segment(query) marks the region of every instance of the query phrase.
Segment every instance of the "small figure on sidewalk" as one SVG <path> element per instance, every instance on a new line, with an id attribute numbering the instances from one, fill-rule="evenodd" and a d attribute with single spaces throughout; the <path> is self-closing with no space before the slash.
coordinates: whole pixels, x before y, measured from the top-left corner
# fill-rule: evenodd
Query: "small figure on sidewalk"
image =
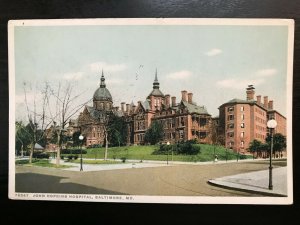
<path id="1" fill-rule="evenodd" d="M 215 155 L 215 160 L 213 161 L 217 162 L 218 161 L 218 157 L 219 156 Z"/>

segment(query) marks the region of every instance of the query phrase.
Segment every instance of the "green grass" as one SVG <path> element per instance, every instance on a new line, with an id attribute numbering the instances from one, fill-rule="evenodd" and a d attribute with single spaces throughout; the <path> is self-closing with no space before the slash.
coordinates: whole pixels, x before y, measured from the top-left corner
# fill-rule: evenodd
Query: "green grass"
<path id="1" fill-rule="evenodd" d="M 25 159 L 27 160 L 16 160 L 16 165 L 19 165 L 34 166 L 46 167 L 55 168 L 68 168 L 72 166 L 64 165 L 60 165 L 57 167 L 56 164 L 49 163 L 49 160 L 47 159 L 33 159 L 31 164 L 30 165 L 29 160 Z"/>
<path id="2" fill-rule="evenodd" d="M 145 146 L 141 145 L 139 146 L 132 146 L 112 147 L 108 148 L 108 158 L 111 159 L 123 159 L 121 158 L 140 160 L 157 160 L 166 161 L 167 159 L 171 161 L 172 159 L 172 154 L 170 150 L 168 157 L 166 154 L 160 155 L 152 154 L 155 150 L 159 149 L 159 145 L 155 145 Z M 201 148 L 200 154 L 194 155 L 177 155 L 173 154 L 173 160 L 175 161 L 198 162 L 213 161 L 216 154 L 219 160 L 232 160 L 237 159 L 237 154 L 232 151 L 221 146 L 216 146 L 205 144 L 198 144 Z M 104 155 L 105 148 L 95 148 L 93 149 L 86 149 L 88 153 L 83 155 L 83 158 L 98 159 L 103 159 Z M 252 158 L 252 156 L 246 156 L 246 158 Z"/>

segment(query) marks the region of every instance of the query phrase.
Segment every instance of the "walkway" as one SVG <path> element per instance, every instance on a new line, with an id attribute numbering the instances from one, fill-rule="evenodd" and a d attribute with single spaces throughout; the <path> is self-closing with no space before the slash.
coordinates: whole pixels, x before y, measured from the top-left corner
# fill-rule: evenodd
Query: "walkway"
<path id="1" fill-rule="evenodd" d="M 273 185 L 273 190 L 268 190 L 269 180 L 269 170 L 258 171 L 256 172 L 244 173 L 231 176 L 227 176 L 219 178 L 209 180 L 208 182 L 213 185 L 237 190 L 253 192 L 253 193 L 264 194 L 272 196 L 287 196 L 287 167 L 282 167 L 273 169 L 273 177 L 272 181 Z"/>

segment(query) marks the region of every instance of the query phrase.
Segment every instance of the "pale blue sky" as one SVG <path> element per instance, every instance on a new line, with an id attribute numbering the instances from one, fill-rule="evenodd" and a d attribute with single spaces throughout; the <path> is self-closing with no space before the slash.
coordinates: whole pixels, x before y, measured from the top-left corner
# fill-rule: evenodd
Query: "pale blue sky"
<path id="1" fill-rule="evenodd" d="M 207 25 L 173 26 L 98 26 L 34 26 L 15 27 L 15 51 L 17 120 L 23 116 L 20 112 L 24 111 L 23 82 L 34 83 L 41 87 L 45 80 L 55 85 L 60 81 L 76 81 L 76 92 L 85 91 L 79 101 L 91 98 L 98 87 L 102 68 L 104 70 L 107 86 L 113 96 L 114 106 L 119 105 L 123 101 L 129 103 L 145 99 L 151 91 L 154 78 L 155 71 L 157 67 L 161 92 L 177 97 L 178 102 L 181 97 L 180 90 L 186 90 L 194 93 L 194 101 L 200 105 L 204 105 L 212 116 L 218 116 L 218 106 L 234 98 L 245 99 L 245 89 L 248 84 L 254 84 L 257 95 L 268 95 L 270 99 L 274 100 L 274 106 L 281 114 L 286 115 L 287 38 L 288 26 L 212 26 Z"/>

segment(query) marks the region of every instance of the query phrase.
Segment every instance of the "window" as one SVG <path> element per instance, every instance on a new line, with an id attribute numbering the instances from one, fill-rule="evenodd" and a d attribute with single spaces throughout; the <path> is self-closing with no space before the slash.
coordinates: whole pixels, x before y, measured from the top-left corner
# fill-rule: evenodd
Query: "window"
<path id="1" fill-rule="evenodd" d="M 244 138 L 245 132 L 241 132 L 241 138 Z"/>
<path id="2" fill-rule="evenodd" d="M 234 115 L 228 115 L 228 118 L 226 119 L 230 120 L 234 120 Z"/>
<path id="3" fill-rule="evenodd" d="M 230 129 L 234 128 L 234 123 L 231 123 L 227 125 L 227 128 Z"/>
<path id="4" fill-rule="evenodd" d="M 206 132 L 200 132 L 200 139 L 205 139 L 207 135 Z"/>
<path id="5" fill-rule="evenodd" d="M 244 141 L 241 141 L 240 145 L 243 149 L 244 145 Z"/>
<path id="6" fill-rule="evenodd" d="M 229 132 L 227 133 L 228 137 L 232 138 L 233 136 L 234 138 L 234 132 Z"/>
<path id="7" fill-rule="evenodd" d="M 229 144 L 228 145 L 231 150 L 234 145 L 234 142 L 232 141 L 227 143 Z"/>
<path id="8" fill-rule="evenodd" d="M 181 140 L 182 138 L 183 140 L 184 136 L 183 130 L 179 130 L 179 136 Z"/>
<path id="9" fill-rule="evenodd" d="M 234 107 L 228 107 L 227 111 L 229 112 L 233 112 L 234 111 Z"/>
<path id="10" fill-rule="evenodd" d="M 244 114 L 241 114 L 241 120 L 244 120 Z"/>
<path id="11" fill-rule="evenodd" d="M 241 128 L 245 128 L 245 124 L 243 123 L 241 123 Z"/>
<path id="12" fill-rule="evenodd" d="M 180 119 L 181 126 L 184 126 L 184 118 L 182 116 Z"/>
<path id="13" fill-rule="evenodd" d="M 200 126 L 205 126 L 207 122 L 207 119 L 205 118 L 200 118 Z"/>
<path id="14" fill-rule="evenodd" d="M 244 106 L 241 106 L 241 112 L 245 111 L 244 110 Z"/>

